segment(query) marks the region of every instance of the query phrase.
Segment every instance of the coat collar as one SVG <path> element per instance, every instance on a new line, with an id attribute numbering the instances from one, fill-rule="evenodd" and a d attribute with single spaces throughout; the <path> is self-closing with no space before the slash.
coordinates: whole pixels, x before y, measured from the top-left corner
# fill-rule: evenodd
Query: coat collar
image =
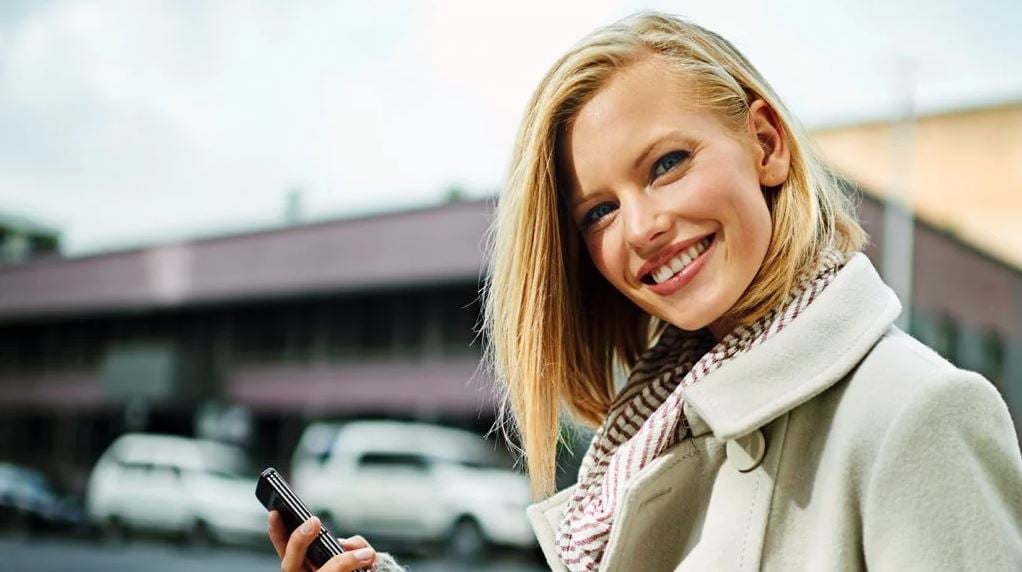
<path id="1" fill-rule="evenodd" d="M 829 388 L 850 372 L 887 330 L 900 312 L 901 306 L 892 290 L 883 283 L 867 257 L 858 253 L 852 256 L 831 282 L 800 315 L 785 328 L 748 352 L 742 354 L 686 389 L 684 409 L 694 438 L 712 432 L 719 440 L 731 440 L 759 428 Z M 527 513 L 551 570 L 566 572 L 556 553 L 555 538 L 566 505 L 576 490 L 575 485 L 527 508 Z"/>
<path id="2" fill-rule="evenodd" d="M 869 259 L 861 253 L 855 253 L 830 283 L 801 314 L 786 327 L 752 350 L 736 357 L 730 362 L 684 390 L 687 412 L 694 413 L 693 428 L 703 423 L 720 439 L 729 440 L 746 434 L 764 425 L 824 391 L 841 379 L 854 367 L 891 325 L 902 308 L 894 292 L 883 283 Z"/>

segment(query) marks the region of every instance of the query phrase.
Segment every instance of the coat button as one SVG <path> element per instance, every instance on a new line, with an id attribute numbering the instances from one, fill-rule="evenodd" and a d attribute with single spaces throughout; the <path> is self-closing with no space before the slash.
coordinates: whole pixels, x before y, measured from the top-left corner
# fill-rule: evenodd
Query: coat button
<path id="1" fill-rule="evenodd" d="M 755 430 L 754 432 L 727 442 L 726 449 L 727 459 L 742 473 L 751 471 L 760 465 L 765 455 L 766 443 L 763 433 L 759 430 Z"/>

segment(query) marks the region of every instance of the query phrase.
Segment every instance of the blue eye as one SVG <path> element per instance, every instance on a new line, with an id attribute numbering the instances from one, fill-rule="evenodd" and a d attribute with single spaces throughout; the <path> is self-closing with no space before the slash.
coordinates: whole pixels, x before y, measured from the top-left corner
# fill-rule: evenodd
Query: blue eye
<path id="1" fill-rule="evenodd" d="M 610 202 L 602 202 L 586 212 L 581 223 L 582 228 L 586 229 L 598 222 L 603 218 L 613 212 L 617 208 L 615 204 Z"/>
<path id="2" fill-rule="evenodd" d="M 656 161 L 653 167 L 653 178 L 656 178 L 670 171 L 688 157 L 689 153 L 685 151 L 674 151 L 665 155 Z"/>

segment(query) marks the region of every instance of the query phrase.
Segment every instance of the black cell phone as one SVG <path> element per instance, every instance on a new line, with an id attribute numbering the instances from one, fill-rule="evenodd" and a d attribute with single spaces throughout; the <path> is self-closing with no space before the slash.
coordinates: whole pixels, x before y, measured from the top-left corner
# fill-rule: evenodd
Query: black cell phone
<path id="1" fill-rule="evenodd" d="M 298 497 L 279 473 L 271 467 L 262 471 L 258 480 L 255 493 L 258 499 L 268 511 L 277 510 L 290 534 L 309 518 L 313 515 L 302 500 Z M 318 568 L 323 566 L 329 559 L 344 552 L 340 544 L 329 530 L 321 522 L 321 527 L 317 537 L 309 547 L 306 554 L 306 559 Z M 358 572 L 365 572 L 360 568 Z"/>

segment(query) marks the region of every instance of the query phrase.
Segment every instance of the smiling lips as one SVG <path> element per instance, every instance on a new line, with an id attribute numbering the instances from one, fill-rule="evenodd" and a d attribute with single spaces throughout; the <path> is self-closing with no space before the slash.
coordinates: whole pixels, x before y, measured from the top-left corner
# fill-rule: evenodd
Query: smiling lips
<path id="1" fill-rule="evenodd" d="M 663 283 L 685 270 L 695 260 L 709 248 L 715 235 L 711 234 L 692 244 L 675 252 L 669 259 L 660 263 L 655 268 L 649 269 L 644 265 L 640 281 L 648 285 L 658 285 Z"/>

